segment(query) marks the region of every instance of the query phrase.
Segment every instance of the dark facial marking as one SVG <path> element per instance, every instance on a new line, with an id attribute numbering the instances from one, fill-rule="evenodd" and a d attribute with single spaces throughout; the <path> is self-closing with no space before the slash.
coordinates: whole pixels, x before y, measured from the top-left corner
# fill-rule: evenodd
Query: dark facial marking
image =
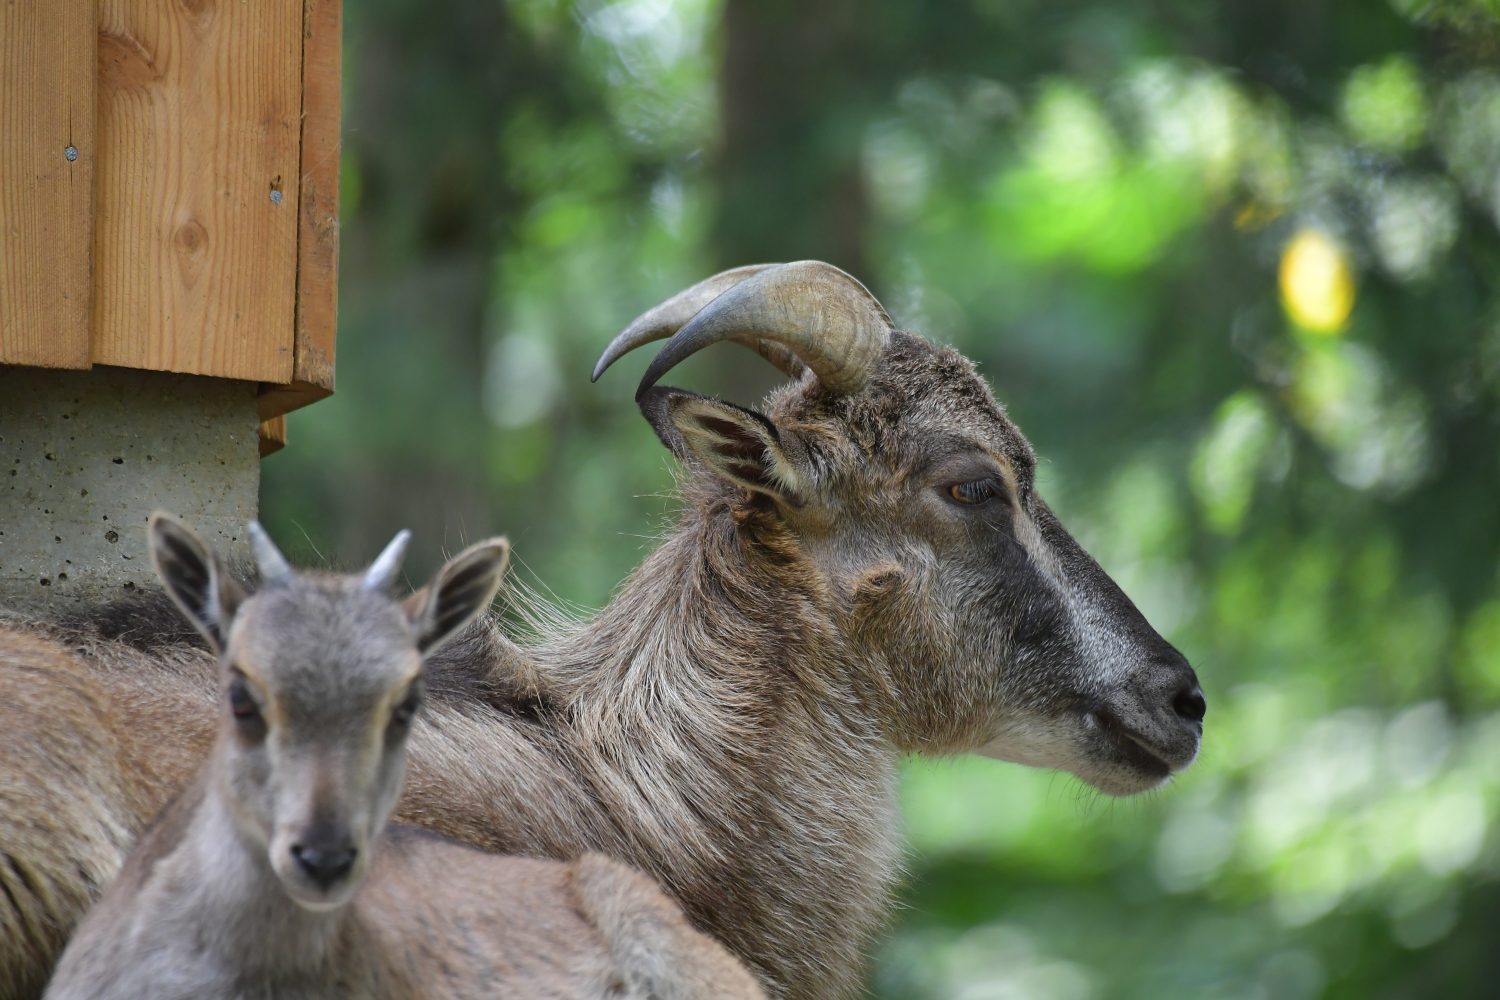
<path id="1" fill-rule="evenodd" d="M 235 721 L 238 734 L 243 740 L 253 743 L 260 742 L 266 736 L 266 726 L 260 706 L 245 675 L 238 668 L 231 670 L 231 675 L 227 690 L 227 697 L 232 717 Z"/>
<path id="2" fill-rule="evenodd" d="M 387 730 L 387 739 L 396 740 L 405 736 L 421 705 L 424 695 L 422 680 L 415 680 L 392 710 Z"/>

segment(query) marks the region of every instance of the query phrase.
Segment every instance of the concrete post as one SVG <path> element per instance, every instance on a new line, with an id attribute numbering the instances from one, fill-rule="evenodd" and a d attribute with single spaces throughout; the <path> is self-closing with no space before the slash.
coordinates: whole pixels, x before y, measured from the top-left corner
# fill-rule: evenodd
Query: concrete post
<path id="1" fill-rule="evenodd" d="M 0 607 L 29 611 L 64 611 L 83 603 L 114 599 L 151 582 L 153 575 L 145 546 L 145 525 L 150 512 L 159 508 L 177 514 L 229 559 L 249 558 L 244 524 L 256 515 L 259 480 L 257 389 L 252 382 L 97 366 L 89 372 L 0 366 Z"/>

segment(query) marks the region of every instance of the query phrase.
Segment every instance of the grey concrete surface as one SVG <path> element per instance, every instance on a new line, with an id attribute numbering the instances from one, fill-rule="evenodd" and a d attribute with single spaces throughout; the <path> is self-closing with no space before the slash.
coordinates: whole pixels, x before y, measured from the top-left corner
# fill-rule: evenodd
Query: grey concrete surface
<path id="1" fill-rule="evenodd" d="M 0 607 L 29 612 L 65 611 L 87 602 L 113 599 L 154 579 L 144 543 L 148 514 L 159 507 L 180 516 L 231 561 L 249 557 L 244 524 L 256 515 L 259 481 L 258 427 L 254 383 L 98 366 L 91 371 L 63 371 L 0 366 Z"/>

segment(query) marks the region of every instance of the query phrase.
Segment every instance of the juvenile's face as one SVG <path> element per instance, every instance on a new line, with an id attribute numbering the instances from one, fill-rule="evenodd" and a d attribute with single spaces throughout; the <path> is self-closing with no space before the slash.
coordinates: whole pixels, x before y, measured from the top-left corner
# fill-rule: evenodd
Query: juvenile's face
<path id="1" fill-rule="evenodd" d="M 1195 675 L 1182 656 L 1155 632 L 1121 590 L 1070 536 L 1034 489 L 1035 458 L 1030 446 L 964 357 L 909 335 L 897 334 L 870 384 L 852 397 L 822 394 L 807 380 L 774 396 L 770 415 L 783 432 L 795 436 L 806 503 L 780 512 L 788 527 L 846 601 L 849 633 L 863 653 L 864 687 L 898 745 L 910 750 L 977 752 L 1034 766 L 1068 770 L 1108 794 L 1129 794 L 1149 789 L 1192 762 L 1199 747 L 1203 706 Z"/>
<path id="2" fill-rule="evenodd" d="M 308 579 L 253 595 L 242 607 L 229 634 L 222 689 L 225 734 L 220 743 L 229 800 L 240 828 L 266 850 L 268 862 L 293 900 L 313 910 L 343 905 L 354 893 L 367 870 L 371 844 L 379 836 L 399 796 L 404 774 L 406 735 L 421 698 L 421 661 L 410 626 L 397 603 L 349 585 Z"/>

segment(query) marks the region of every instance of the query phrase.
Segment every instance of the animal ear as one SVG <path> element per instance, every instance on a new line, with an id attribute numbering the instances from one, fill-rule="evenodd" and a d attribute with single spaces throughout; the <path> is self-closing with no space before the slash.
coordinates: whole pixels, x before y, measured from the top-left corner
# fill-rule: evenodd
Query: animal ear
<path id="1" fill-rule="evenodd" d="M 803 448 L 793 435 L 781 431 L 770 419 L 752 410 L 678 389 L 653 387 L 640 400 L 641 409 L 663 442 L 680 458 L 693 457 L 707 465 L 716 474 L 756 493 L 793 506 L 801 506 L 806 481 L 798 468 Z"/>
<path id="2" fill-rule="evenodd" d="M 165 512 L 157 511 L 151 515 L 148 525 L 148 547 L 154 569 L 173 602 L 205 637 L 216 652 L 224 651 L 234 614 L 245 595 L 239 584 L 227 576 L 215 552 L 183 523 Z"/>
<path id="3" fill-rule="evenodd" d="M 408 617 L 416 633 L 418 649 L 425 654 L 432 651 L 490 606 L 500 586 L 509 561 L 509 542 L 503 538 L 493 538 L 471 546 L 447 562 L 428 585 L 408 598 L 404 605 Z"/>

